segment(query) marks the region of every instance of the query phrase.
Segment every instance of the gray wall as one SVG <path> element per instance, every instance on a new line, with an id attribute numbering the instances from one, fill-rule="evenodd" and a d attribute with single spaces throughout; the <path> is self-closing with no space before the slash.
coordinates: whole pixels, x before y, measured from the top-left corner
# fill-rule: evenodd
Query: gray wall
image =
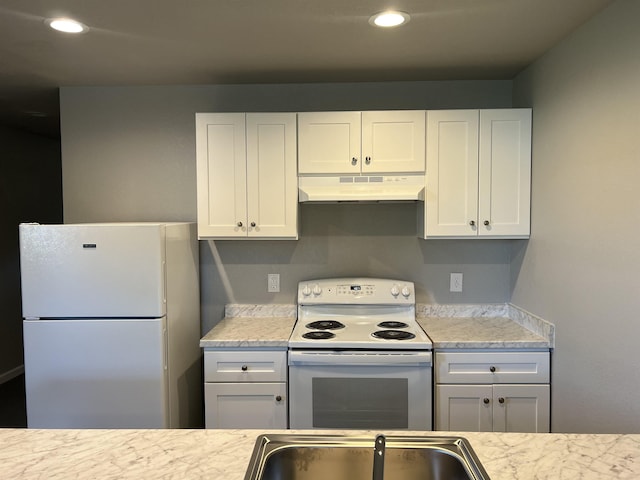
<path id="1" fill-rule="evenodd" d="M 513 257 L 513 289 L 512 302 L 555 323 L 557 337 L 553 365 L 552 423 L 554 431 L 585 432 L 640 432 L 640 354 L 640 301 L 638 275 L 640 264 L 640 202 L 638 196 L 640 177 L 640 48 L 640 3 L 636 0 L 618 0 L 521 74 L 514 82 L 515 105 L 533 107 L 533 172 L 532 235 L 528 244 L 516 244 Z"/>
<path id="2" fill-rule="evenodd" d="M 196 220 L 195 138 L 194 117 L 195 112 L 480 108 L 511 107 L 512 87 L 511 81 L 476 81 L 471 82 L 412 82 L 345 84 L 182 86 L 162 87 L 69 87 L 61 89 L 61 116 L 64 210 L 64 222 L 172 220 Z M 405 278 L 417 282 L 418 301 L 444 303 L 507 302 L 510 294 L 510 243 L 506 241 L 426 241 L 416 238 L 416 204 L 390 204 L 386 205 L 303 205 L 301 209 L 301 232 L 299 241 L 229 241 L 201 242 L 201 269 L 203 333 L 221 317 L 225 303 L 295 303 L 295 289 L 298 281 L 317 277 L 341 275 L 361 275 Z M 464 293 L 449 294 L 449 275 L 451 271 L 464 272 Z M 266 292 L 267 273 L 281 273 L 281 293 L 272 295 Z"/>
<path id="3" fill-rule="evenodd" d="M 2 149 L 0 156 L 0 240 L 0 381 L 20 372 L 23 364 L 22 333 L 18 233 L 18 223 L 25 222 L 58 223 L 62 220 L 62 197 L 60 151 L 59 141 L 26 133 L 11 129 L 0 127 L 0 142 Z"/>

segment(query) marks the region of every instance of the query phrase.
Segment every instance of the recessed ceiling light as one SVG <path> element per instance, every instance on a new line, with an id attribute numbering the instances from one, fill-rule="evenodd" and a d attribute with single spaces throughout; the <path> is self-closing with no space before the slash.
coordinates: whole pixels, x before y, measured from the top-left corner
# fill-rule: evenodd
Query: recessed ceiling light
<path id="1" fill-rule="evenodd" d="M 51 19 L 47 19 L 45 23 L 55 30 L 67 33 L 85 33 L 89 28 L 85 25 L 75 20 L 68 18 L 55 18 Z"/>
<path id="2" fill-rule="evenodd" d="M 411 19 L 408 13 L 397 11 L 384 11 L 376 14 L 369 18 L 369 23 L 372 25 L 382 27 L 393 27 L 401 25 L 406 23 Z"/>

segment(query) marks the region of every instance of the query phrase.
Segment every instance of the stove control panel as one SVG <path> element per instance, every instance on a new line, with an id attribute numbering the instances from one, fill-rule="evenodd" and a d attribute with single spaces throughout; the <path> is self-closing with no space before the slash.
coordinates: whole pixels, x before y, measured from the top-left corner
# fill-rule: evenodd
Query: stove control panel
<path id="1" fill-rule="evenodd" d="M 299 283 L 298 292 L 298 304 L 415 304 L 414 284 L 410 282 L 386 279 L 350 278 L 340 278 L 338 279 L 328 279 L 312 280 Z"/>
<path id="2" fill-rule="evenodd" d="M 375 286 L 368 284 L 339 284 L 336 289 L 336 293 L 338 296 L 347 295 L 354 296 L 369 295 L 373 295 L 375 291 Z"/>

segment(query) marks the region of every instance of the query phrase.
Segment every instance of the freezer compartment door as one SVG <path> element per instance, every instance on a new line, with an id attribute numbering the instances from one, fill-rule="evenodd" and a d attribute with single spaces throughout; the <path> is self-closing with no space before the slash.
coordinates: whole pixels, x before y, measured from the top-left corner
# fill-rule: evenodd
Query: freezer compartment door
<path id="1" fill-rule="evenodd" d="M 20 229 L 20 250 L 23 316 L 27 318 L 100 317 L 159 317 L 165 314 L 165 285 L 164 281 L 165 251 L 164 224 L 105 224 L 51 225 L 21 224 Z"/>
<path id="2" fill-rule="evenodd" d="M 26 382 L 27 422 L 29 428 L 164 428 L 169 426 L 166 350 L 166 320 L 156 319 L 24 320 L 25 378 Z"/>

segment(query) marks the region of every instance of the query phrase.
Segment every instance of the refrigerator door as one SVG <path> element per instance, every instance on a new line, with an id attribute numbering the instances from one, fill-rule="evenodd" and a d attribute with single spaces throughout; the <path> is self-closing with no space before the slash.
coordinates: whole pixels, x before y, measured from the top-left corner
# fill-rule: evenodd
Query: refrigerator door
<path id="1" fill-rule="evenodd" d="M 29 428 L 167 428 L 169 424 L 166 351 L 166 318 L 154 319 L 24 320 L 25 374 L 27 406 L 27 422 Z"/>
<path id="2" fill-rule="evenodd" d="M 23 317 L 27 318 L 114 317 L 159 317 L 165 315 L 165 284 L 164 279 L 165 257 L 165 228 L 163 224 L 101 224 L 53 225 L 21 224 L 19 228 Z"/>

